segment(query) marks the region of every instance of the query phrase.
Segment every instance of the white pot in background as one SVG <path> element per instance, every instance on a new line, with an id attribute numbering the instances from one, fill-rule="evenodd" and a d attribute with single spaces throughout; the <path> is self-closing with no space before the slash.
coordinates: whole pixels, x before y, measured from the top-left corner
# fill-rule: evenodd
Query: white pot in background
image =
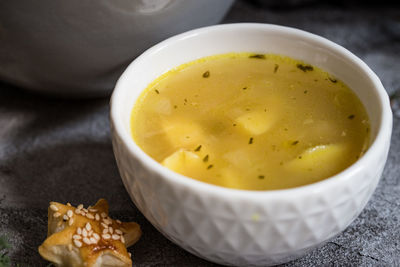
<path id="1" fill-rule="evenodd" d="M 233 0 L 111 0 L 71 0 L 65 1 L 43 0 L 37 1 L 33 0 L 13 1 L 0 1 L 0 79 L 28 89 L 59 95 L 87 97 L 108 95 L 111 91 L 117 79 L 129 63 L 139 54 L 154 44 L 172 35 L 197 27 L 218 23 L 232 4 Z"/>

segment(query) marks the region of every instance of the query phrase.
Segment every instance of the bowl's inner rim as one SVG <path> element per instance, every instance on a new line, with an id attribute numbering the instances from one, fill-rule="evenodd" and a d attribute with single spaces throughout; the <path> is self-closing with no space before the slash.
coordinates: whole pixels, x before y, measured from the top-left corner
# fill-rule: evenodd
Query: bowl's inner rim
<path id="1" fill-rule="evenodd" d="M 373 157 L 380 145 L 384 144 L 388 130 L 390 139 L 391 123 L 390 110 L 387 94 L 378 78 L 367 65 L 354 55 L 342 47 L 324 38 L 296 29 L 273 25 L 245 23 L 241 24 L 230 24 L 207 27 L 184 33 L 166 40 L 151 48 L 131 63 L 118 82 L 112 97 L 111 106 L 111 115 L 116 131 L 130 151 L 148 167 L 162 173 L 170 179 L 182 182 L 182 178 L 187 183 L 199 183 L 206 187 L 216 187 L 220 190 L 267 193 L 290 191 L 306 188 L 317 187 L 325 183 L 329 183 L 341 177 L 344 179 L 350 176 L 354 171 L 358 171 L 360 167 Z M 301 44 L 312 47 L 330 56 L 326 60 L 337 58 L 354 68 L 360 78 L 368 87 L 369 92 L 368 101 L 376 101 L 372 104 L 365 105 L 365 101 L 359 91 L 355 91 L 365 106 L 369 116 L 375 118 L 371 123 L 371 140 L 369 150 L 352 165 L 338 174 L 331 177 L 315 183 L 293 188 L 267 191 L 255 191 L 226 188 L 198 181 L 173 172 L 163 167 L 141 150 L 131 137 L 130 120 L 131 111 L 138 97 L 148 84 L 163 73 L 176 66 L 201 57 L 212 55 L 208 52 L 196 55 L 189 59 L 184 57 L 172 64 L 168 62 L 168 67 L 162 68 L 148 76 L 142 83 L 139 90 L 132 90 L 137 84 L 135 77 L 144 78 L 146 70 L 145 65 L 153 61 L 157 62 L 157 55 L 192 39 L 201 44 L 198 39 L 205 38 L 212 44 L 213 40 L 206 36 L 214 33 L 223 36 L 225 31 L 237 34 L 248 31 L 253 31 L 271 35 L 275 34 L 279 38 L 295 39 Z M 330 71 L 319 64 L 305 60 L 309 63 L 318 66 L 341 79 L 343 78 L 334 71 Z M 269 52 L 260 50 L 254 51 L 225 51 L 225 53 L 232 52 Z M 134 91 L 134 98 L 128 95 Z M 293 57 L 301 60 L 305 58 Z"/>

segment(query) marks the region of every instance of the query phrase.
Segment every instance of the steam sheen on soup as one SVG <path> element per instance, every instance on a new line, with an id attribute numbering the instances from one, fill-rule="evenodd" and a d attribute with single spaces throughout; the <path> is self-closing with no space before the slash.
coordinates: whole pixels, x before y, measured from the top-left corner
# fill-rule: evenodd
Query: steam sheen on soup
<path id="1" fill-rule="evenodd" d="M 341 81 L 318 68 L 290 58 L 271 54 L 230 53 L 208 57 L 184 64 L 166 73 L 152 82 L 139 98 L 133 108 L 131 118 L 131 128 L 134 141 L 151 157 L 169 169 L 197 180 L 225 187 L 248 190 L 268 190 L 290 188 L 313 183 L 327 178 L 345 169 L 357 160 L 367 150 L 369 139 L 369 123 L 367 114 L 362 104 L 355 94 Z"/>

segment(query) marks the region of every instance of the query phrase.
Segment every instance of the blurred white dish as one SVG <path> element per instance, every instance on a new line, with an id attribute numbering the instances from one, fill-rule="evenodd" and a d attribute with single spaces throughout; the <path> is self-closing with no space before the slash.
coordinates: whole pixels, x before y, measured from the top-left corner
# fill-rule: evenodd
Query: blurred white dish
<path id="1" fill-rule="evenodd" d="M 133 0 L 91 0 L 87 1 L 73 0 L 63 1 L 43 0 L 39 1 L 26 0 L 22 1 L 0 1 L 0 79 L 34 90 L 57 95 L 88 97 L 106 95 L 110 93 L 117 79 L 126 67 L 135 57 L 155 43 L 173 35 L 194 28 L 218 23 L 232 4 L 233 0 Z"/>

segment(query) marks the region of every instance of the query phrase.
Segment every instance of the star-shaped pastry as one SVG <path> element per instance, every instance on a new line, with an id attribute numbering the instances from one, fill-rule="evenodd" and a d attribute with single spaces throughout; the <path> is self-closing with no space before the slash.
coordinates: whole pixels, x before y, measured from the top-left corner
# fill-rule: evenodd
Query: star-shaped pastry
<path id="1" fill-rule="evenodd" d="M 68 203 L 67 205 L 51 201 L 48 210 L 48 237 L 39 248 L 40 255 L 47 260 L 52 262 L 57 266 L 82 266 L 89 267 L 112 266 L 132 266 L 132 260 L 126 248 L 132 245 L 140 238 L 141 234 L 140 226 L 134 222 L 123 222 L 111 219 L 108 215 L 108 202 L 104 199 L 100 199 L 95 206 L 85 209 L 82 204 L 75 208 Z"/>

